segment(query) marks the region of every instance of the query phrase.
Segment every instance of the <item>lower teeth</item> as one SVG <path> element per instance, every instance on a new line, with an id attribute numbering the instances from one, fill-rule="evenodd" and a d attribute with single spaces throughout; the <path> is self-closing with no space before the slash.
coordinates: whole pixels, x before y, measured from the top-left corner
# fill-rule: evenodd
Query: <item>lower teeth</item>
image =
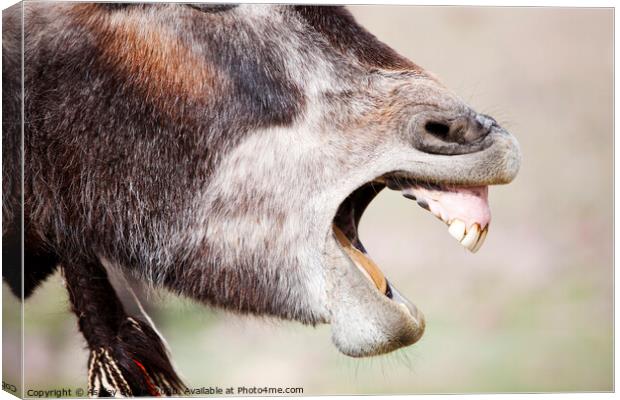
<path id="1" fill-rule="evenodd" d="M 378 267 L 366 254 L 355 248 L 346 236 L 337 226 L 333 225 L 333 230 L 336 238 L 343 249 L 355 264 L 366 277 L 368 279 L 373 283 L 382 294 L 387 294 L 387 282 L 385 277 Z"/>

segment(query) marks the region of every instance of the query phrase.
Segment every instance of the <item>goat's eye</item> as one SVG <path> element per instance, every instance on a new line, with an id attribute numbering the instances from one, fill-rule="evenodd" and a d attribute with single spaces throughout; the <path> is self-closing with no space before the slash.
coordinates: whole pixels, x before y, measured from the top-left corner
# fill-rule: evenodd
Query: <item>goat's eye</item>
<path id="1" fill-rule="evenodd" d="M 196 3 L 192 4 L 187 4 L 187 6 L 203 12 L 212 13 L 217 13 L 227 11 L 236 7 L 237 7 L 237 4 L 225 4 L 203 3 Z"/>

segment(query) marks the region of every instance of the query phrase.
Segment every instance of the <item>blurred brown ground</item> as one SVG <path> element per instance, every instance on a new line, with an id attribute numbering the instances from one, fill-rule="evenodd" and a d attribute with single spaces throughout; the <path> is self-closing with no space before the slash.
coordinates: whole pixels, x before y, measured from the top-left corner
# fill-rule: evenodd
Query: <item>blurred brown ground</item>
<path id="1" fill-rule="evenodd" d="M 243 319 L 166 296 L 154 297 L 154 318 L 171 347 L 179 370 L 191 386 L 264 386 L 303 387 L 306 394 L 414 393 L 548 391 L 612 391 L 613 290 L 612 267 L 613 10 L 602 9 L 357 6 L 351 8 L 361 23 L 392 47 L 440 77 L 444 83 L 480 111 L 493 115 L 519 139 L 523 153 L 522 172 L 511 185 L 491 188 L 490 198 L 494 219 L 485 245 L 476 256 L 467 253 L 448 234 L 446 228 L 429 214 L 395 192 L 384 192 L 373 202 L 362 222 L 361 235 L 369 252 L 396 285 L 425 312 L 428 321 L 425 337 L 415 346 L 384 357 L 359 360 L 341 356 L 329 341 L 329 327 L 312 328 L 254 318 Z M 26 386 L 33 388 L 84 386 L 86 355 L 57 275 L 26 305 Z M 5 313 L 16 302 L 4 295 Z"/>

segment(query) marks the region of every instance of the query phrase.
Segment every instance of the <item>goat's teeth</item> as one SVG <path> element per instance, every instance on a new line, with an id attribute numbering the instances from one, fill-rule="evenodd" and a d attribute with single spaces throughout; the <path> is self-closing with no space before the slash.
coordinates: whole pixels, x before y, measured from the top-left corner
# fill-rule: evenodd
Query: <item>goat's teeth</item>
<path id="1" fill-rule="evenodd" d="M 488 225 L 481 233 L 479 238 L 477 242 L 471 251 L 475 253 L 476 252 L 480 249 L 486 238 L 488 231 Z"/>
<path id="2" fill-rule="evenodd" d="M 478 224 L 476 223 L 470 227 L 465 236 L 461 241 L 462 246 L 466 247 L 468 250 L 472 251 L 479 238 L 480 234 L 480 229 Z"/>
<path id="3" fill-rule="evenodd" d="M 448 230 L 451 236 L 453 236 L 456 240 L 460 242 L 465 236 L 465 224 L 462 220 L 455 219 L 450 225 Z"/>
<path id="4" fill-rule="evenodd" d="M 373 283 L 382 294 L 387 293 L 387 281 L 382 272 L 374 261 L 368 257 L 368 255 L 362 252 L 352 245 L 350 241 L 342 231 L 337 226 L 333 225 L 333 230 L 336 238 L 345 252 L 357 267 L 369 281 Z"/>

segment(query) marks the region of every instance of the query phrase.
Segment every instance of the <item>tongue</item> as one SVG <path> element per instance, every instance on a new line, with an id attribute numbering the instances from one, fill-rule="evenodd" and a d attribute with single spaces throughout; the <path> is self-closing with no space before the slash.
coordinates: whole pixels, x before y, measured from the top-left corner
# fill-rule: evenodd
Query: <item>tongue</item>
<path id="1" fill-rule="evenodd" d="M 453 188 L 430 188 L 416 185 L 401 190 L 404 196 L 411 198 L 415 198 L 420 205 L 428 210 L 449 225 L 455 220 L 459 220 L 463 222 L 467 230 L 477 223 L 481 231 L 487 227 L 491 219 L 490 210 L 488 202 L 488 186 Z"/>

